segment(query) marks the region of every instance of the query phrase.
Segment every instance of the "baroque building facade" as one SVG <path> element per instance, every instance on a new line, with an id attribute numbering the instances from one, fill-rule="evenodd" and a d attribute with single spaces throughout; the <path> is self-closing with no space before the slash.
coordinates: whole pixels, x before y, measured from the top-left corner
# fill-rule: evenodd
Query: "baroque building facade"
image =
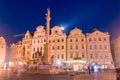
<path id="1" fill-rule="evenodd" d="M 96 63 L 101 65 L 103 69 L 104 68 L 113 68 L 114 66 L 113 59 L 112 58 L 110 46 L 110 42 L 109 38 L 110 36 L 108 32 L 102 32 L 96 29 L 91 33 L 87 33 L 86 35 L 87 49 L 88 61 L 91 65 L 91 63 L 95 63 L 96 65 Z"/>
<path id="2" fill-rule="evenodd" d="M 72 30 L 71 29 L 69 36 L 68 34 L 67 43 L 67 58 L 68 62 L 72 62 L 75 63 L 73 62 L 86 63 L 87 62 L 86 47 L 86 40 L 85 35 L 81 32 L 83 31 L 77 28 L 76 28 Z"/>
<path id="3" fill-rule="evenodd" d="M 31 33 L 28 31 L 27 31 L 22 39 L 21 43 L 22 41 L 21 45 L 22 43 L 21 50 L 21 61 L 24 63 L 28 63 L 29 65 L 31 58 L 31 47 L 32 43 L 33 33 Z"/>
<path id="4" fill-rule="evenodd" d="M 66 36 L 67 38 L 66 33 L 63 33 L 61 27 L 59 26 L 54 26 L 51 30 L 51 34 L 49 38 L 49 41 L 50 51 L 49 51 L 51 55 L 52 62 L 55 63 L 58 61 L 66 61 Z"/>
<path id="5" fill-rule="evenodd" d="M 0 36 L 0 68 L 4 66 L 5 57 L 6 53 L 6 42 L 4 38 L 5 37 Z"/>
<path id="6" fill-rule="evenodd" d="M 18 41 L 18 42 L 14 44 L 14 43 L 10 45 L 9 50 L 9 66 L 11 67 L 15 67 L 20 64 L 22 63 L 26 64 L 30 64 L 31 56 L 31 49 L 32 39 L 31 41 L 32 37 L 32 33 L 31 33 L 28 31 L 27 31 L 21 41 Z"/>
<path id="7" fill-rule="evenodd" d="M 35 29 L 37 30 L 35 31 L 32 39 L 31 52 L 31 57 L 32 63 L 37 63 L 38 59 L 40 55 L 43 56 L 44 52 L 44 46 L 46 43 L 46 35 L 45 31 L 44 26 L 39 26 Z"/>
<path id="8" fill-rule="evenodd" d="M 109 38 L 110 36 L 108 32 L 102 32 L 98 30 L 95 30 L 91 33 L 87 33 L 85 36 L 82 32 L 82 30 L 75 28 L 72 30 L 71 30 L 69 35 L 67 37 L 66 33 L 63 32 L 61 27 L 59 26 L 55 26 L 52 28 L 51 29 L 51 34 L 50 31 L 50 19 L 51 21 L 50 14 L 50 9 L 47 9 L 46 20 L 46 29 L 43 28 L 45 27 L 41 25 L 37 27 L 35 32 L 33 33 L 27 31 L 24 37 L 19 44 L 14 44 L 20 49 L 16 49 L 17 54 L 19 54 L 18 60 L 20 60 L 17 62 L 22 62 L 28 64 L 56 64 L 58 61 L 68 63 L 76 63 L 89 65 L 90 64 L 95 63 L 99 64 L 103 67 L 108 67 L 112 66 L 113 68 L 113 62 L 111 54 L 110 46 L 110 42 Z"/>

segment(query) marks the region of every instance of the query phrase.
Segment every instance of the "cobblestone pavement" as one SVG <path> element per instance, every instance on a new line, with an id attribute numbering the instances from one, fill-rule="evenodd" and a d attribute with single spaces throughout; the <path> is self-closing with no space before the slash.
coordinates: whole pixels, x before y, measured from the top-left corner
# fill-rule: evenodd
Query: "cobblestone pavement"
<path id="1" fill-rule="evenodd" d="M 95 73 L 87 74 L 89 73 L 84 73 L 77 75 L 71 76 L 67 74 L 57 75 L 48 75 L 34 74 L 25 74 L 13 73 L 13 71 L 6 71 L 0 70 L 0 80 L 116 80 L 116 73 L 114 72 L 103 72 Z"/>

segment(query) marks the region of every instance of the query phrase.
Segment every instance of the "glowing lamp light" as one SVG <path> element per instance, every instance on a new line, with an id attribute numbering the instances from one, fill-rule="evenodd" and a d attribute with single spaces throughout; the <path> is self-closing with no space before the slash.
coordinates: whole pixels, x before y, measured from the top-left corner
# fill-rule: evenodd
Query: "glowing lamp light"
<path id="1" fill-rule="evenodd" d="M 57 65 L 60 65 L 62 63 L 59 61 L 57 61 Z"/>
<path id="2" fill-rule="evenodd" d="M 62 30 L 64 30 L 64 27 L 61 27 Z"/>
<path id="3" fill-rule="evenodd" d="M 9 65 L 12 66 L 14 64 L 11 62 L 9 62 Z"/>
<path id="4" fill-rule="evenodd" d="M 7 66 L 5 62 L 4 66 L 4 70 L 5 70 Z"/>
<path id="5" fill-rule="evenodd" d="M 19 62 L 19 65 L 22 65 L 22 62 Z"/>

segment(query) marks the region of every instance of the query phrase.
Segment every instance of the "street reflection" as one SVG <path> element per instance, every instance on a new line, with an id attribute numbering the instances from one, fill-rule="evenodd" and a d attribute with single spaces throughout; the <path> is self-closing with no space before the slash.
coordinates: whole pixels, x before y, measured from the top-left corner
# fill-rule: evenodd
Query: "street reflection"
<path id="1" fill-rule="evenodd" d="M 90 73 L 83 73 L 78 75 L 74 75 L 72 76 L 68 74 L 64 74 L 54 75 L 56 74 L 50 75 L 36 74 L 26 74 L 21 72 L 21 70 L 16 71 L 12 70 L 0 70 L 0 80 L 35 80 L 33 79 L 38 80 L 116 80 L 116 73 L 114 72 L 106 72 L 94 73 L 88 74 Z"/>

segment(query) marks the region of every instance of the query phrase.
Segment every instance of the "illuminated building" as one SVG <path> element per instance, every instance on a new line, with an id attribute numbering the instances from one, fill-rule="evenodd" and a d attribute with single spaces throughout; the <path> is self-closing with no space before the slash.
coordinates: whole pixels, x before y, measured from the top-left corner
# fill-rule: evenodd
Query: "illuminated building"
<path id="1" fill-rule="evenodd" d="M 28 31 L 27 31 L 21 41 L 19 41 L 15 44 L 11 44 L 9 50 L 9 66 L 12 67 L 16 67 L 16 64 L 17 66 L 19 62 L 21 62 L 25 64 L 29 64 L 30 63 L 31 51 L 31 47 L 32 39 L 31 41 L 32 37 L 32 33 L 31 33 Z"/>
<path id="2" fill-rule="evenodd" d="M 53 61 L 51 62 L 56 63 L 58 61 L 62 61 L 60 62 L 65 61 L 66 61 L 66 36 L 67 38 L 66 33 L 64 33 L 62 32 L 62 28 L 59 26 L 54 26 L 51 30 L 51 34 L 49 38 L 49 43 L 50 49 L 49 47 L 50 50 L 49 51 L 51 55 L 51 57 Z"/>
<path id="3" fill-rule="evenodd" d="M 77 28 L 76 28 L 71 31 L 70 32 L 69 36 L 68 34 L 67 43 L 67 61 L 72 62 L 86 63 L 87 62 L 86 47 L 86 40 L 85 35 L 81 32 L 83 31 Z"/>
<path id="4" fill-rule="evenodd" d="M 44 53 L 44 46 L 46 42 L 46 36 L 44 26 L 39 26 L 36 28 L 36 32 L 35 30 L 34 35 L 32 39 L 31 52 L 31 57 L 32 63 L 36 64 L 40 54 L 42 57 Z"/>
<path id="5" fill-rule="evenodd" d="M 115 64 L 116 66 L 120 65 L 120 37 L 117 37 L 114 41 L 113 39 L 112 46 L 112 50 L 114 51 L 112 51 L 114 56 Z"/>
<path id="6" fill-rule="evenodd" d="M 24 64 L 25 63 L 29 64 L 31 59 L 31 51 L 32 39 L 33 33 L 31 33 L 28 31 L 27 31 L 24 36 L 24 38 L 22 38 L 22 42 L 21 51 L 21 60 Z"/>
<path id="7" fill-rule="evenodd" d="M 85 64 L 89 64 L 96 63 L 101 65 L 103 69 L 104 68 L 109 68 L 113 67 L 113 62 L 111 54 L 109 37 L 110 37 L 109 33 L 107 32 L 102 32 L 98 30 L 95 30 L 91 33 L 87 33 L 85 36 L 82 32 L 82 30 L 75 28 L 72 30 L 71 30 L 69 35 L 67 37 L 66 33 L 63 32 L 61 27 L 59 26 L 55 26 L 51 28 L 51 34 L 50 31 L 50 19 L 51 21 L 50 14 L 50 9 L 47 9 L 46 20 L 46 25 L 45 27 L 41 25 L 37 27 L 35 32 L 33 33 L 29 33 L 31 32 L 27 31 L 24 37 L 19 45 L 19 61 L 24 62 L 22 63 L 40 64 L 51 64 L 51 63 L 55 64 L 60 61 L 60 62 L 73 63 Z M 45 28 L 47 29 L 44 29 Z"/>
<path id="8" fill-rule="evenodd" d="M 0 37 L 0 67 L 3 67 L 5 59 L 6 49 L 6 42 L 4 38 L 2 37 Z"/>
<path id="9" fill-rule="evenodd" d="M 11 67 L 15 67 L 13 68 L 17 67 L 18 63 L 21 59 L 22 49 L 21 51 L 22 44 L 20 40 L 19 43 L 18 41 L 15 45 L 14 43 L 10 45 L 9 50 L 9 61 L 8 66 Z"/>
<path id="10" fill-rule="evenodd" d="M 100 65 L 101 65 L 102 68 L 113 68 L 114 65 L 111 53 L 110 44 L 109 36 L 110 38 L 110 36 L 108 32 L 102 32 L 98 30 L 95 29 L 92 33 L 88 33 L 86 34 L 87 46 L 88 61 L 91 65 L 92 63 L 96 63 Z"/>

